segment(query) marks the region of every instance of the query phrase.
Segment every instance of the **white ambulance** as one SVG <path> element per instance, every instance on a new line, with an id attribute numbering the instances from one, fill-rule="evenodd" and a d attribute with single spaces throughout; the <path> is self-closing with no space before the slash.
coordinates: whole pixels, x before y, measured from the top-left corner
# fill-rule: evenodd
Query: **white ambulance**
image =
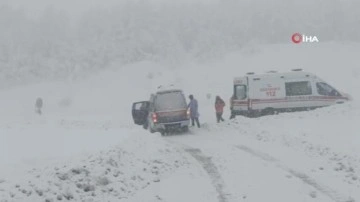
<path id="1" fill-rule="evenodd" d="M 231 118 L 235 117 L 237 115 L 241 115 L 253 117 L 264 115 L 275 114 L 281 112 L 299 111 L 308 110 L 320 107 L 343 103 L 350 100 L 349 96 L 337 90 L 315 75 L 310 73 L 304 72 L 300 69 L 293 69 L 291 72 L 279 73 L 272 71 L 265 74 L 258 75 L 253 73 L 249 73 L 243 77 L 235 77 L 233 83 L 233 95 L 230 100 Z"/>

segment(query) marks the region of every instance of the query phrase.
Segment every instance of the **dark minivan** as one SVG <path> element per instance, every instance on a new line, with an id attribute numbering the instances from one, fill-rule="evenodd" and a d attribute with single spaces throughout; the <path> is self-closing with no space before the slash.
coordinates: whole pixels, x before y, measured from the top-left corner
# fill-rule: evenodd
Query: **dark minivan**
<path id="1" fill-rule="evenodd" d="M 152 94 L 149 101 L 145 101 L 137 102 L 133 103 L 132 110 L 132 116 L 135 124 L 142 125 L 144 129 L 149 129 L 150 133 L 159 132 L 163 135 L 167 134 L 174 131 L 187 131 L 190 123 L 189 118 L 189 112 L 187 106 L 185 95 L 184 95 L 182 90 L 176 89 L 172 89 L 170 90 L 162 90 Z"/>

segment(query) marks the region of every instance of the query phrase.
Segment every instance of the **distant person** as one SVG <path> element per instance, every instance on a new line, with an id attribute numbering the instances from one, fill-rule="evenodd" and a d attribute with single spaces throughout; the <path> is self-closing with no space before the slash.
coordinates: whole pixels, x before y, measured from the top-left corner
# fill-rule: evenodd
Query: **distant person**
<path id="1" fill-rule="evenodd" d="M 232 95 L 230 99 L 230 108 L 231 112 L 230 119 L 234 119 L 235 117 L 235 115 L 233 111 L 233 102 L 235 99 L 235 95 Z"/>
<path id="2" fill-rule="evenodd" d="M 40 116 L 42 113 L 43 102 L 42 98 L 37 98 L 35 104 L 35 112 L 39 114 Z"/>
<path id="3" fill-rule="evenodd" d="M 215 103 L 215 107 L 217 122 L 219 123 L 220 121 L 224 121 L 223 116 L 222 118 L 223 112 L 223 110 L 225 106 L 225 102 L 223 101 L 224 100 L 219 97 L 221 96 L 216 96 Z"/>
<path id="4" fill-rule="evenodd" d="M 191 95 L 189 96 L 190 102 L 188 105 L 189 110 L 190 108 L 190 115 L 192 126 L 195 126 L 195 121 L 196 123 L 198 128 L 200 128 L 199 118 L 198 107 L 198 103 L 196 99 L 194 99 L 193 95 Z"/>

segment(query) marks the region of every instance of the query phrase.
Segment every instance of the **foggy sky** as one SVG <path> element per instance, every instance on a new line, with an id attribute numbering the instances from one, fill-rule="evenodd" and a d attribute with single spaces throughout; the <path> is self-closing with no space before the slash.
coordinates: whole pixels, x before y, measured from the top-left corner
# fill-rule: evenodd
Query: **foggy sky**
<path id="1" fill-rule="evenodd" d="M 30 17 L 37 17 L 42 14 L 45 8 L 52 7 L 56 9 L 64 11 L 71 17 L 75 17 L 76 18 L 80 16 L 83 12 L 92 8 L 96 8 L 101 7 L 105 8 L 113 6 L 118 4 L 122 2 L 131 2 L 136 0 L 76 0 L 0 0 L 0 6 L 6 5 L 24 10 Z M 219 0 L 178 0 L 174 1 L 158 0 L 140 0 L 138 1 L 153 2 L 151 3 L 161 2 L 192 3 L 200 2 L 203 3 L 216 2 Z"/>

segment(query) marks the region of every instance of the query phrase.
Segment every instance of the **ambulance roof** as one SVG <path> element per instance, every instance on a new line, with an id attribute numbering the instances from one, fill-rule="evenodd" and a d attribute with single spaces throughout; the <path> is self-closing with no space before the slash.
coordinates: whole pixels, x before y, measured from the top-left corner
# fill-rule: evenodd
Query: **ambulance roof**
<path id="1" fill-rule="evenodd" d="M 259 78 L 257 79 L 266 78 L 282 78 L 289 79 L 306 78 L 317 78 L 316 75 L 315 75 L 311 73 L 300 71 L 291 71 L 293 72 L 274 73 L 256 74 L 245 75 L 250 79 L 254 79 Z M 236 77 L 235 76 L 234 81 L 237 80 L 242 78 L 240 77 Z"/>
<path id="2" fill-rule="evenodd" d="M 166 89 L 168 90 L 163 90 L 155 92 L 158 94 L 162 94 L 174 92 L 182 92 L 182 90 L 178 89 Z"/>

